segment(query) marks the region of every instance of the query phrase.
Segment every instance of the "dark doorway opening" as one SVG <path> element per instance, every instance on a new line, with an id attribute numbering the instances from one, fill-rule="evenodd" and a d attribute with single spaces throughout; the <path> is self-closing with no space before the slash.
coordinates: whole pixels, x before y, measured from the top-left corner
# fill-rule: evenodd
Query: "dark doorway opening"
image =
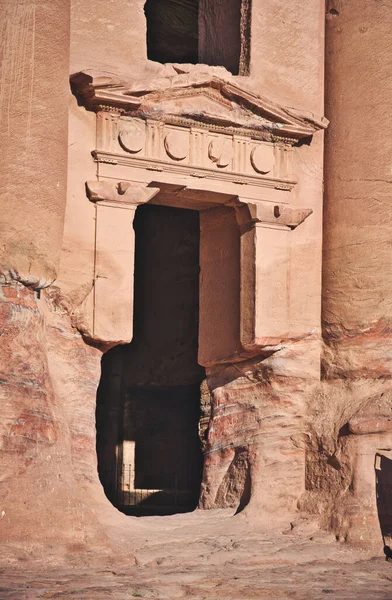
<path id="1" fill-rule="evenodd" d="M 97 396 L 97 450 L 99 475 L 107 496 L 116 507 L 127 514 L 140 516 L 156 514 L 170 514 L 194 510 L 198 503 L 202 470 L 202 454 L 199 433 L 201 386 L 206 371 L 197 363 L 199 300 L 199 212 L 162 206 L 145 205 L 137 209 L 134 223 L 136 239 L 135 244 L 134 335 L 131 344 L 114 348 L 102 358 L 102 374 Z"/>
<path id="2" fill-rule="evenodd" d="M 385 456 L 377 453 L 375 459 L 376 491 L 376 495 L 378 515 L 384 546 L 384 550 L 388 556 L 388 550 L 392 558 L 392 549 L 391 545 L 392 541 L 392 460 Z"/>

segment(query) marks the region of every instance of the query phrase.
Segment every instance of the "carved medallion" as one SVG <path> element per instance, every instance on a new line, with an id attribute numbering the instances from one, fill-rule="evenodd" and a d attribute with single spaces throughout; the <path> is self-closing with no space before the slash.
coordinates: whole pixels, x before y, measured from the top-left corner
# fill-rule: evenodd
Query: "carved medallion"
<path id="1" fill-rule="evenodd" d="M 188 131 L 175 130 L 170 132 L 166 134 L 164 142 L 165 149 L 169 157 L 175 160 L 182 160 L 186 158 L 188 154 L 189 146 L 189 135 Z"/>
<path id="2" fill-rule="evenodd" d="M 127 151 L 133 153 L 138 153 L 144 148 L 146 137 L 144 121 L 137 119 L 122 120 L 121 123 L 118 136 L 121 146 Z"/>
<path id="3" fill-rule="evenodd" d="M 212 162 L 216 163 L 219 168 L 227 167 L 230 163 L 233 157 L 233 149 L 231 141 L 222 137 L 218 137 L 220 138 L 216 138 L 210 142 L 208 151 L 209 157 Z"/>
<path id="4" fill-rule="evenodd" d="M 263 144 L 256 147 L 252 149 L 251 154 L 251 163 L 255 171 L 262 174 L 267 174 L 271 172 L 275 164 L 275 160 L 273 148 Z"/>

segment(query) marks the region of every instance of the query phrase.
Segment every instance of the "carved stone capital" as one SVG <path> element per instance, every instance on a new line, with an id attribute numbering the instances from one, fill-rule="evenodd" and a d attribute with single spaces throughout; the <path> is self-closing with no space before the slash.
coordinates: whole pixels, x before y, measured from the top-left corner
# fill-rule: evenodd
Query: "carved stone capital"
<path id="1" fill-rule="evenodd" d="M 293 230 L 303 222 L 306 218 L 312 214 L 313 210 L 306 208 L 293 208 L 286 205 L 267 203 L 247 203 L 240 206 L 236 205 L 237 221 L 242 230 L 246 230 L 257 224 L 263 224 L 274 225 Z"/>
<path id="2" fill-rule="evenodd" d="M 138 205 L 146 203 L 154 197 L 159 192 L 159 188 L 147 187 L 136 185 L 129 182 L 122 181 L 118 182 L 106 181 L 86 181 L 86 187 L 87 195 L 90 201 L 95 203 L 99 203 L 103 202 L 114 206 L 122 205 L 125 207 L 132 207 L 136 208 Z"/>

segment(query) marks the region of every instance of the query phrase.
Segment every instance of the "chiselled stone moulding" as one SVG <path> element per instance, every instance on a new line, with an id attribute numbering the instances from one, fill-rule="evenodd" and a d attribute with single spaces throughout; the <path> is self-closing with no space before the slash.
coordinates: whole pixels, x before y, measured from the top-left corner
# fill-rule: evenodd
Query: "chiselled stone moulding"
<path id="1" fill-rule="evenodd" d="M 274 153 L 272 148 L 266 145 L 262 146 L 260 145 L 254 147 L 251 152 L 251 163 L 256 172 L 267 175 L 266 174 L 270 173 L 273 169 L 275 164 L 275 158 Z"/>
<path id="2" fill-rule="evenodd" d="M 168 156 L 174 160 L 183 160 L 187 157 L 189 150 L 189 134 L 187 130 L 170 130 L 165 136 L 164 141 L 165 149 Z"/>
<path id="3" fill-rule="evenodd" d="M 137 119 L 130 120 L 123 120 L 119 126 L 118 136 L 120 144 L 124 150 L 133 153 L 139 153 L 145 146 L 146 138 L 144 121 Z"/>
<path id="4" fill-rule="evenodd" d="M 297 142 L 304 137 L 309 138 L 327 123 L 300 112 L 286 109 L 229 81 L 205 73 L 196 84 L 182 75 L 171 77 L 169 84 L 145 81 L 142 87 L 108 77 L 83 72 L 72 77 L 73 88 L 86 107 L 98 113 L 96 147 L 91 149 L 98 166 L 98 181 L 87 183 L 87 196 L 96 206 L 96 281 L 92 314 L 94 337 L 107 341 L 132 339 L 133 283 L 133 217 L 138 204 L 146 202 L 199 210 L 201 230 L 199 364 L 209 365 L 246 358 L 276 348 L 289 338 L 289 234 L 311 214 L 311 209 L 291 207 L 290 192 L 296 184 L 293 158 Z M 233 250 L 221 253 L 219 260 L 211 260 L 218 238 L 227 242 Z M 233 260 L 238 261 L 238 277 L 228 286 Z M 224 296 L 228 293 L 238 299 L 226 310 Z M 208 282 L 214 282 L 216 292 L 213 299 Z"/>
<path id="5" fill-rule="evenodd" d="M 216 163 L 220 167 L 227 167 L 231 163 L 234 153 L 232 145 L 229 139 L 226 139 L 220 136 L 218 136 L 210 142 L 209 147 L 208 154 L 211 161 Z"/>
<path id="6" fill-rule="evenodd" d="M 310 138 L 318 130 L 326 127 L 326 120 L 316 118 L 306 113 L 285 108 L 238 85 L 233 78 L 223 79 L 209 73 L 198 73 L 198 79 L 182 72 L 165 80 L 147 80 L 140 84 L 90 72 L 81 72 L 72 77 L 73 88 L 85 106 L 97 112 L 97 145 L 93 152 L 97 163 L 132 167 L 134 180 L 141 181 L 146 170 L 161 172 L 176 178 L 192 177 L 205 178 L 212 181 L 247 186 L 255 197 L 255 188 L 269 188 L 289 192 L 296 183 L 293 156 L 297 142 L 304 138 Z M 100 174 L 107 176 L 104 167 Z"/>

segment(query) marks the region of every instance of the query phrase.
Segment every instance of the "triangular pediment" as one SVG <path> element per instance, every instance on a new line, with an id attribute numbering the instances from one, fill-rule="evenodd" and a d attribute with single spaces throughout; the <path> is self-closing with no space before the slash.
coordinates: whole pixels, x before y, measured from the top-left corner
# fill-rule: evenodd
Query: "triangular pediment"
<path id="1" fill-rule="evenodd" d="M 318 119 L 312 114 L 283 107 L 254 92 L 234 79 L 220 77 L 214 73 L 195 71 L 178 71 L 165 77 L 147 77 L 141 81 L 129 81 L 119 78 L 112 74 L 86 71 L 75 74 L 71 78 L 72 89 L 79 99 L 87 108 L 96 110 L 103 107 L 111 107 L 120 110 L 125 114 L 157 119 L 185 119 L 195 122 L 202 122 L 223 127 L 231 127 L 263 131 L 282 137 L 298 139 L 311 136 L 318 130 L 327 127 L 327 122 L 325 118 Z"/>

